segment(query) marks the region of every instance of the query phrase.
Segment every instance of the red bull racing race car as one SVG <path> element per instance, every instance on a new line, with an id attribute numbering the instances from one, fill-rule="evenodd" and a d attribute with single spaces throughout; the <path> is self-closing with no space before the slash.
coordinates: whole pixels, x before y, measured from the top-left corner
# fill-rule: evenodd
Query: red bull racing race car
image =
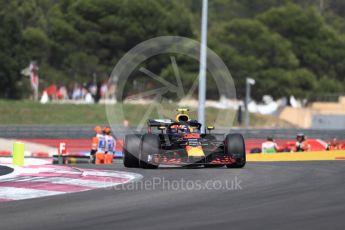
<path id="1" fill-rule="evenodd" d="M 124 145 L 124 153 L 123 162 L 125 167 L 134 168 L 143 168 L 156 169 L 160 164 L 169 165 L 194 166 L 217 167 L 225 166 L 228 168 L 243 168 L 246 163 L 246 154 L 244 138 L 241 134 L 230 133 L 228 134 L 215 134 L 211 133 L 214 127 L 207 127 L 208 133 L 204 134 L 201 133 L 202 126 L 197 120 L 190 120 L 187 113 L 188 109 L 177 109 L 179 113 L 175 120 L 165 119 L 148 119 L 148 131 L 144 134 L 131 134 L 125 136 Z"/>

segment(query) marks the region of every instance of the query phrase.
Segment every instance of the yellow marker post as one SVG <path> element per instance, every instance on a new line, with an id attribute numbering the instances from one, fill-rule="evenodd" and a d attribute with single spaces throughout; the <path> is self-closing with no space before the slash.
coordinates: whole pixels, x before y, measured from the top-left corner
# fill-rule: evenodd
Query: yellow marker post
<path id="1" fill-rule="evenodd" d="M 19 142 L 15 142 L 13 145 L 13 155 L 12 164 L 15 166 L 24 166 L 24 143 Z"/>

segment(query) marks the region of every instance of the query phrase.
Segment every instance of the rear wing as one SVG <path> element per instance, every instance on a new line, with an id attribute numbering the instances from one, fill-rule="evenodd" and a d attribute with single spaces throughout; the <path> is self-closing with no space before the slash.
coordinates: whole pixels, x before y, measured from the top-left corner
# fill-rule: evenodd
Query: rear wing
<path id="1" fill-rule="evenodd" d="M 160 129 L 160 127 L 163 127 L 168 128 L 169 126 L 170 125 L 174 123 L 180 123 L 175 121 L 174 121 L 170 119 L 149 119 L 147 123 L 148 125 L 148 132 L 151 133 L 152 129 L 150 128 L 154 127 Z M 196 120 L 191 120 L 187 122 L 185 123 L 187 123 L 192 127 L 197 130 L 201 131 L 201 124 Z"/>
<path id="2" fill-rule="evenodd" d="M 149 119 L 148 122 L 148 126 L 151 127 L 158 127 L 163 126 L 167 127 L 174 122 L 170 119 Z"/>

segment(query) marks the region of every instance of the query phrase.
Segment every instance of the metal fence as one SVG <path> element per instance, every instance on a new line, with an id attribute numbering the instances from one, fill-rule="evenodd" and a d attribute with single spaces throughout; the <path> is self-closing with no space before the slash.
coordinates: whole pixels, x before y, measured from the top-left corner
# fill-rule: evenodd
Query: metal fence
<path id="1" fill-rule="evenodd" d="M 303 133 L 306 137 L 311 138 L 315 138 L 327 140 L 332 138 L 336 138 L 340 140 L 345 140 L 345 130 L 331 130 L 309 129 L 239 129 L 237 130 L 232 130 L 232 132 L 238 132 L 244 135 L 245 138 L 251 138 L 256 139 L 261 138 L 265 138 L 268 136 L 272 136 L 276 139 L 294 139 L 298 133 Z"/>
<path id="2" fill-rule="evenodd" d="M 93 134 L 94 125 L 0 125 L 0 138 L 14 138 L 18 139 L 37 138 L 68 138 L 72 139 L 85 138 L 91 138 Z M 318 138 L 327 140 L 333 138 L 345 140 L 345 130 L 326 130 L 304 129 L 233 129 L 229 130 L 221 129 L 217 129 L 214 133 L 239 133 L 243 134 L 245 138 L 252 138 L 256 139 L 261 138 L 265 138 L 268 136 L 272 136 L 277 139 L 290 139 L 295 137 L 297 133 L 303 133 L 310 138 Z M 118 137 L 122 137 L 126 134 L 134 130 L 124 128 L 120 126 L 116 126 L 114 135 Z"/>

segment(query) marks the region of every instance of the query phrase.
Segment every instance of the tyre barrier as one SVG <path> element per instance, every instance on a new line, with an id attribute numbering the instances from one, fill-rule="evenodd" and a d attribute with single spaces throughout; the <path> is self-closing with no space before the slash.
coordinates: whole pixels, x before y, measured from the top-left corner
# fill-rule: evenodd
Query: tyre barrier
<path id="1" fill-rule="evenodd" d="M 89 164 L 90 162 L 90 157 L 86 156 L 62 156 L 54 155 L 52 160 L 52 164 Z"/>

